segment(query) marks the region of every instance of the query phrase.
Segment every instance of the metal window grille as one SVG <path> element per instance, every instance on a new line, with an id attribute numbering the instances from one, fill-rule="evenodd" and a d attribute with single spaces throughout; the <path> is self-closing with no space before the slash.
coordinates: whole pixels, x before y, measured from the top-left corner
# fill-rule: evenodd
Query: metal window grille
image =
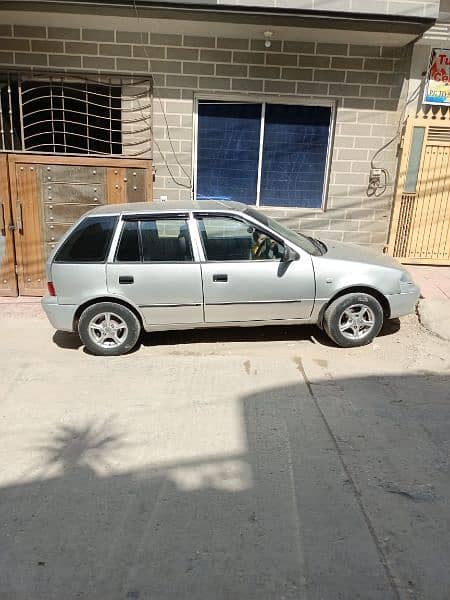
<path id="1" fill-rule="evenodd" d="M 150 78 L 128 76 L 42 73 L 14 73 L 0 74 L 0 151 L 61 154 L 143 156 L 151 157 L 152 140 L 152 82 Z"/>

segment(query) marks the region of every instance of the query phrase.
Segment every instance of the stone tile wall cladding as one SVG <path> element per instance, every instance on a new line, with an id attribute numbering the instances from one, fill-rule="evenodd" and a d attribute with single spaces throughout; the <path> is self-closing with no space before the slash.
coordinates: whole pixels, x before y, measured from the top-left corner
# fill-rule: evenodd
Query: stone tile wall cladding
<path id="1" fill-rule="evenodd" d="M 326 210 L 296 209 L 265 209 L 271 214 L 295 229 L 330 240 L 347 241 L 381 247 L 386 243 L 396 165 L 396 142 L 378 157 L 377 164 L 388 169 L 391 175 L 390 185 L 381 197 L 367 197 L 366 190 L 370 160 L 376 150 L 396 133 L 404 104 L 405 78 L 409 71 L 410 49 L 344 44 L 300 42 L 274 40 L 270 49 L 265 49 L 263 41 L 258 39 L 236 39 L 172 34 L 45 27 L 0 25 L 0 64 L 26 69 L 34 67 L 76 71 L 153 73 L 155 84 L 153 124 L 156 177 L 154 196 L 167 195 L 169 199 L 189 196 L 189 190 L 174 183 L 161 156 L 162 152 L 175 178 L 189 187 L 189 181 L 184 172 L 191 173 L 194 95 L 204 93 L 252 95 L 262 98 L 307 98 L 329 98 L 337 102 L 336 123 Z M 169 140 L 165 117 L 170 130 Z"/>

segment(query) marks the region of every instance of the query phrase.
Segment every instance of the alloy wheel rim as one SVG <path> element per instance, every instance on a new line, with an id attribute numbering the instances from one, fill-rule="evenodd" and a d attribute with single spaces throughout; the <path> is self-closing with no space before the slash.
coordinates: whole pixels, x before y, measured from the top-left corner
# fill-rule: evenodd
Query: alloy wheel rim
<path id="1" fill-rule="evenodd" d="M 105 313 L 100 313 L 93 317 L 89 323 L 88 328 L 90 339 L 97 345 L 105 349 L 118 347 L 124 342 L 128 334 L 128 327 L 124 320 L 117 314 L 110 312 L 103 312 Z"/>
<path id="2" fill-rule="evenodd" d="M 372 331 L 375 325 L 375 315 L 372 309 L 368 306 L 364 304 L 353 304 L 346 309 L 341 315 L 339 321 L 339 331 L 345 338 L 353 341 L 356 340 L 360 340 L 368 336 Z"/>

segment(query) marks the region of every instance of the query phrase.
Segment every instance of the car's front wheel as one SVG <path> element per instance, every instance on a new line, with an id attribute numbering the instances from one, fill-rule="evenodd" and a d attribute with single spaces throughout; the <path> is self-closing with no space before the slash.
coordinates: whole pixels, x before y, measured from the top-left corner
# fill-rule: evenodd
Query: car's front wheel
<path id="1" fill-rule="evenodd" d="M 103 356 L 114 356 L 124 354 L 132 350 L 138 341 L 141 330 L 140 322 L 134 313 L 125 306 L 111 302 L 103 302 L 87 307 L 80 316 L 78 327 L 80 338 L 87 349 L 93 354 Z"/>
<path id="2" fill-rule="evenodd" d="M 353 347 L 362 346 L 370 343 L 378 334 L 382 327 L 384 319 L 383 309 L 377 299 L 368 294 L 362 293 L 349 293 L 338 298 L 331 303 L 326 309 L 323 322 L 326 333 L 338 346 L 345 347 Z"/>

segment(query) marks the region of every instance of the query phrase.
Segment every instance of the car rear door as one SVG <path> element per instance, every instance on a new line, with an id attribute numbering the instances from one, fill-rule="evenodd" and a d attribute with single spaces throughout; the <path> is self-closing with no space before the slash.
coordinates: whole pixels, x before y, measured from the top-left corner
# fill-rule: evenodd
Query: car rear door
<path id="1" fill-rule="evenodd" d="M 202 268 L 205 319 L 206 323 L 287 320 L 300 320 L 309 318 L 314 304 L 315 290 L 315 282 L 311 257 L 305 252 L 301 253 L 298 260 L 283 263 L 284 242 L 239 216 L 210 214 L 197 215 L 197 221 L 204 254 Z"/>
<path id="2" fill-rule="evenodd" d="M 192 246 L 189 228 L 189 214 L 166 214 L 143 216 L 123 216 L 116 249 L 107 266 L 107 283 L 109 292 L 130 300 L 139 307 L 148 326 L 203 323 L 203 300 L 200 264 Z"/>

